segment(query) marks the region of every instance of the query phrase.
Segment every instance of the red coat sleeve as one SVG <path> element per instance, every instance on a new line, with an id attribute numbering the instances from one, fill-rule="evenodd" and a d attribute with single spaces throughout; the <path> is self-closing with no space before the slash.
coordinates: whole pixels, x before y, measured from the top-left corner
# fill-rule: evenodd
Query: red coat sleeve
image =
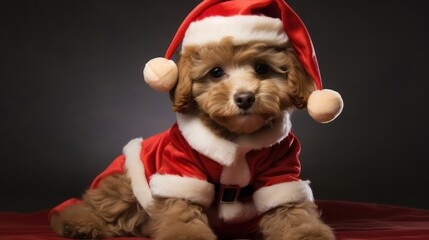
<path id="1" fill-rule="evenodd" d="M 165 197 L 182 198 L 207 207 L 211 205 L 214 197 L 214 186 L 208 182 L 208 173 L 203 161 L 201 159 L 199 154 L 191 148 L 180 133 L 176 125 L 169 134 L 169 143 L 164 148 L 160 159 L 157 160 L 158 162 L 157 172 L 150 177 L 150 187 L 153 197 Z"/>
<path id="2" fill-rule="evenodd" d="M 255 190 L 277 184 L 286 182 L 299 181 L 300 171 L 301 168 L 299 159 L 300 149 L 300 144 L 297 138 L 293 134 L 289 134 L 289 136 L 285 139 L 279 143 L 272 146 L 271 149 L 267 149 L 264 151 L 269 151 L 264 162 L 259 165 L 255 170 L 255 177 L 254 184 Z"/>
<path id="3" fill-rule="evenodd" d="M 174 175 L 184 177 L 196 178 L 202 180 L 207 180 L 208 172 L 198 153 L 190 147 L 183 137 L 178 131 L 178 129 L 173 128 L 170 134 L 170 143 L 166 145 L 163 151 L 162 158 L 160 161 L 160 164 L 158 168 L 158 174 L 167 175 Z"/>
<path id="4" fill-rule="evenodd" d="M 313 195 L 308 181 L 304 181 L 300 180 L 300 163 L 298 158 L 300 151 L 300 145 L 296 137 L 291 133 L 285 140 L 273 146 L 266 162 L 264 170 L 259 172 L 255 180 L 255 188 L 256 190 L 253 196 L 254 201 L 257 211 L 261 213 L 278 206 L 287 203 L 307 200 L 313 201 Z"/>

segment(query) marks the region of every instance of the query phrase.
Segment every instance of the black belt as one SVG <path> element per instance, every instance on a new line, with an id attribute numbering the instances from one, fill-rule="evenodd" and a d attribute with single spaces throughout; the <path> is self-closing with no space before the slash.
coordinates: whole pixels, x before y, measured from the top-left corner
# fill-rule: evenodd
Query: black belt
<path id="1" fill-rule="evenodd" d="M 215 184 L 215 188 L 216 198 L 216 200 L 217 198 L 219 203 L 234 203 L 240 195 L 241 196 L 251 196 L 254 192 L 254 190 L 253 185 L 248 185 L 242 188 L 241 187 L 237 185 L 233 185 Z"/>

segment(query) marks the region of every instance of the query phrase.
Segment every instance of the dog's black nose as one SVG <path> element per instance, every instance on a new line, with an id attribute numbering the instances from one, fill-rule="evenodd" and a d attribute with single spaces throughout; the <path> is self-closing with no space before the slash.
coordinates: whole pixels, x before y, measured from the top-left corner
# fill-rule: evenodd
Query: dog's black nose
<path id="1" fill-rule="evenodd" d="M 242 109 L 245 110 L 249 109 L 253 104 L 255 101 L 255 94 L 251 92 L 239 92 L 234 95 L 234 100 L 237 106 Z"/>

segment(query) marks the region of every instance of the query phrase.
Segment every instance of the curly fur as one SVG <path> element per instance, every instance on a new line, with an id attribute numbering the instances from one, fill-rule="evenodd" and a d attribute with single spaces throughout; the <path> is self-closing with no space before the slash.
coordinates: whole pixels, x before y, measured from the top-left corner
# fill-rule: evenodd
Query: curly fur
<path id="1" fill-rule="evenodd" d="M 256 43 L 239 46 L 234 46 L 230 38 L 224 38 L 221 42 L 200 46 L 186 46 L 182 52 L 178 64 L 180 70 L 178 84 L 170 93 L 174 111 L 184 114 L 197 114 L 213 132 L 227 139 L 233 139 L 241 134 L 254 133 L 268 126 L 281 117 L 282 111 L 305 107 L 309 94 L 316 88 L 298 60 L 292 47 L 288 46 L 284 49 L 273 48 L 261 43 Z M 71 206 L 51 218 L 51 227 L 61 236 L 77 238 L 103 238 L 121 236 L 145 236 L 160 240 L 182 239 L 197 240 L 214 240 L 216 237 L 210 226 L 203 208 L 185 200 L 172 198 L 156 199 L 154 204 L 146 212 L 142 210 L 133 194 L 130 179 L 124 175 L 116 175 L 105 178 L 97 189 L 90 190 L 85 193 L 82 204 Z M 321 221 L 315 205 L 311 202 L 299 202 L 281 206 L 267 212 L 260 222 L 260 231 L 266 240 L 293 239 L 335 239 L 332 230 Z M 248 110 L 240 109 L 234 101 L 234 95 L 238 92 L 252 92 L 256 100 Z M 269 70 L 262 75 L 254 71 L 257 63 L 263 63 L 269 65 Z M 210 70 L 219 66 L 226 72 L 222 77 L 216 78 L 210 75 Z"/>

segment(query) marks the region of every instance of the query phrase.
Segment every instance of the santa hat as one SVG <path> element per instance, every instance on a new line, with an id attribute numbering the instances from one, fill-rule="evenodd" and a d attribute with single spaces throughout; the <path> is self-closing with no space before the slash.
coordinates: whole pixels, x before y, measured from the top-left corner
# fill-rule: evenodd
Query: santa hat
<path id="1" fill-rule="evenodd" d="M 342 111 L 343 103 L 341 96 L 333 90 L 323 89 L 318 65 L 312 42 L 305 26 L 295 12 L 282 0 L 205 0 L 196 7 L 185 19 L 179 28 L 168 49 L 164 58 L 154 58 L 147 63 L 144 69 L 144 79 L 154 89 L 165 92 L 171 90 L 176 84 L 178 77 L 178 70 L 176 64 L 170 59 L 182 44 L 182 49 L 189 45 L 202 45 L 219 41 L 224 37 L 228 36 L 232 37 L 233 44 L 240 45 L 255 42 L 264 42 L 271 46 L 280 47 L 285 46 L 287 42 L 291 43 L 295 50 L 298 58 L 307 72 L 313 80 L 317 89 L 309 97 L 307 105 L 307 111 L 316 121 L 324 123 L 334 120 Z"/>

